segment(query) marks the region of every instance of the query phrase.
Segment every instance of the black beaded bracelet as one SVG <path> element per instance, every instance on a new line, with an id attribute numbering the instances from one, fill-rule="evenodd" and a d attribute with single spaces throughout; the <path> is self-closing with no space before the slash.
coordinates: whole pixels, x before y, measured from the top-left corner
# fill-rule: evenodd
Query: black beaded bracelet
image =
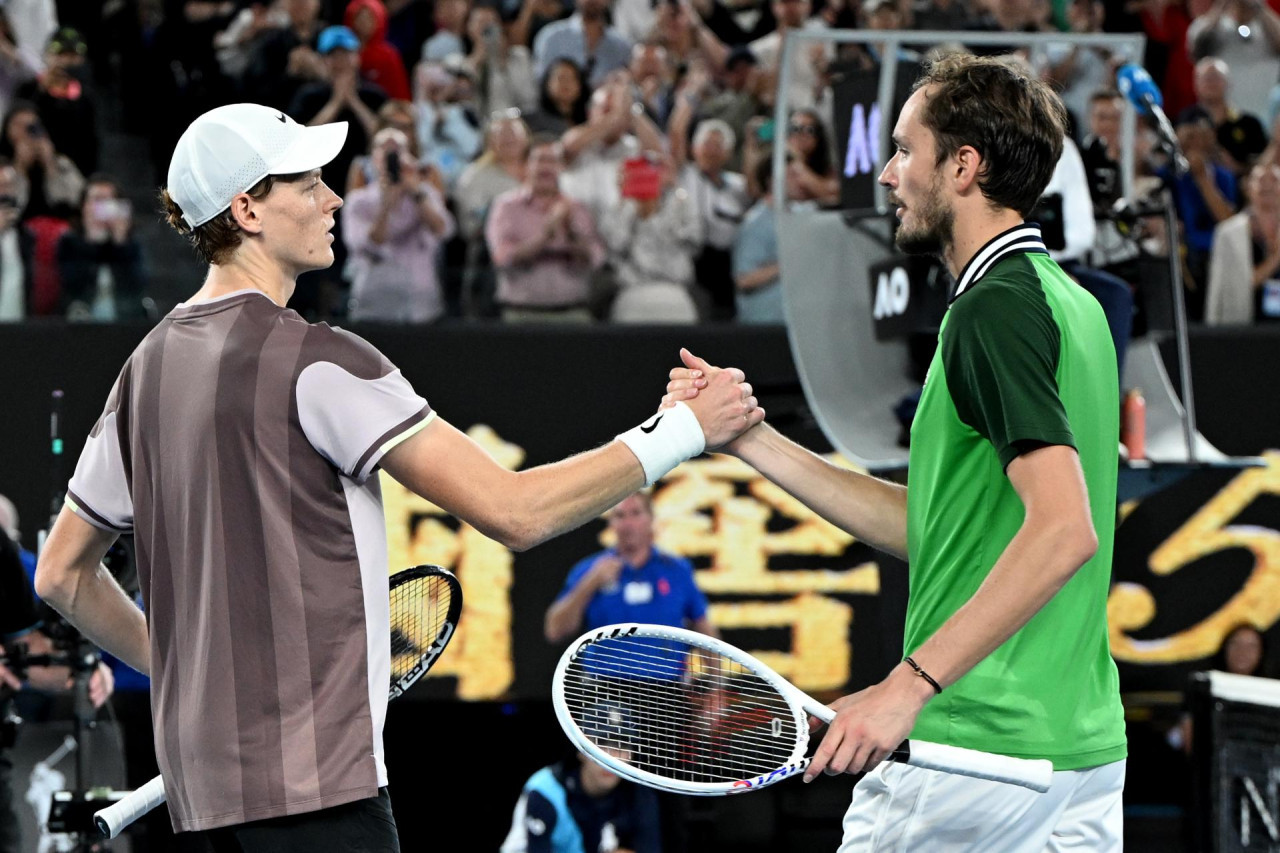
<path id="1" fill-rule="evenodd" d="M 909 656 L 903 659 L 914 671 L 920 677 L 927 681 L 935 691 L 936 694 L 940 694 L 942 689 L 938 682 L 927 673 Z"/>

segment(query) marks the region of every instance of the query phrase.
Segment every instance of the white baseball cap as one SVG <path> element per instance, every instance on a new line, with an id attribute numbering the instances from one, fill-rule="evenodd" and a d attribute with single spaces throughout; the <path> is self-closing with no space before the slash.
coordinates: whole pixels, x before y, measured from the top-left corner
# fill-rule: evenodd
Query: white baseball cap
<path id="1" fill-rule="evenodd" d="M 342 150 L 349 127 L 345 121 L 310 127 L 299 124 L 281 111 L 255 104 L 243 103 L 219 107 L 203 114 L 190 124 L 177 143 L 168 171 L 167 191 L 183 212 L 183 217 L 191 227 L 198 227 L 227 209 L 236 195 L 247 191 L 268 175 L 285 175 L 307 172 L 327 164 Z"/>

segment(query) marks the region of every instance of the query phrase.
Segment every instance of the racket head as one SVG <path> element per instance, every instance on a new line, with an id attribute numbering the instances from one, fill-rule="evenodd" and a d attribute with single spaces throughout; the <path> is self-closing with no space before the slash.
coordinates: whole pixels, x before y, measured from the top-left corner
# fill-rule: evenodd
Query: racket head
<path id="1" fill-rule="evenodd" d="M 805 704 L 817 704 L 759 660 L 718 639 L 680 628 L 628 623 L 597 628 L 576 639 L 564 652 L 553 675 L 553 708 L 564 732 L 574 745 L 593 760 L 625 779 L 660 790 L 696 796 L 719 796 L 763 788 L 803 771 L 808 764 L 809 728 Z"/>
<path id="2" fill-rule="evenodd" d="M 389 700 L 401 695 L 430 669 L 454 635 L 461 615 L 463 597 L 461 585 L 453 574 L 440 566 L 425 564 L 400 571 L 389 578 L 391 645 L 391 667 Z"/>

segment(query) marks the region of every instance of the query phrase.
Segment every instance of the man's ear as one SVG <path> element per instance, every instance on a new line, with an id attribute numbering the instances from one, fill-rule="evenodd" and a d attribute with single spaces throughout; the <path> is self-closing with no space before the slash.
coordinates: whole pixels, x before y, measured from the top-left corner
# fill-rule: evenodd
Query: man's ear
<path id="1" fill-rule="evenodd" d="M 952 161 L 950 169 L 953 188 L 958 194 L 963 194 L 976 187 L 984 164 L 978 151 L 972 146 L 965 145 L 960 147 L 952 156 Z"/>
<path id="2" fill-rule="evenodd" d="M 246 193 L 239 193 L 233 199 L 229 209 L 233 219 L 241 230 L 247 233 L 256 234 L 261 232 L 263 227 L 258 208 L 258 201 Z"/>

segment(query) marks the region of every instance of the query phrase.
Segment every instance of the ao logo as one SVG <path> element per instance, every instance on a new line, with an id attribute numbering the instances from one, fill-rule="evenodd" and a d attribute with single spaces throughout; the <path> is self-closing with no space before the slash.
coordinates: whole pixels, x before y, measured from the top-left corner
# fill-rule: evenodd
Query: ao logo
<path id="1" fill-rule="evenodd" d="M 879 320 L 904 314 L 908 308 L 910 287 L 907 272 L 903 267 L 894 267 L 890 272 L 880 272 L 877 281 L 873 311 L 873 318 Z"/>
<path id="2" fill-rule="evenodd" d="M 879 151 L 881 116 L 880 105 L 876 103 L 871 105 L 869 115 L 863 104 L 855 104 L 852 108 L 848 141 L 843 175 L 848 178 L 871 173 L 879 162 L 880 156 Z"/>

